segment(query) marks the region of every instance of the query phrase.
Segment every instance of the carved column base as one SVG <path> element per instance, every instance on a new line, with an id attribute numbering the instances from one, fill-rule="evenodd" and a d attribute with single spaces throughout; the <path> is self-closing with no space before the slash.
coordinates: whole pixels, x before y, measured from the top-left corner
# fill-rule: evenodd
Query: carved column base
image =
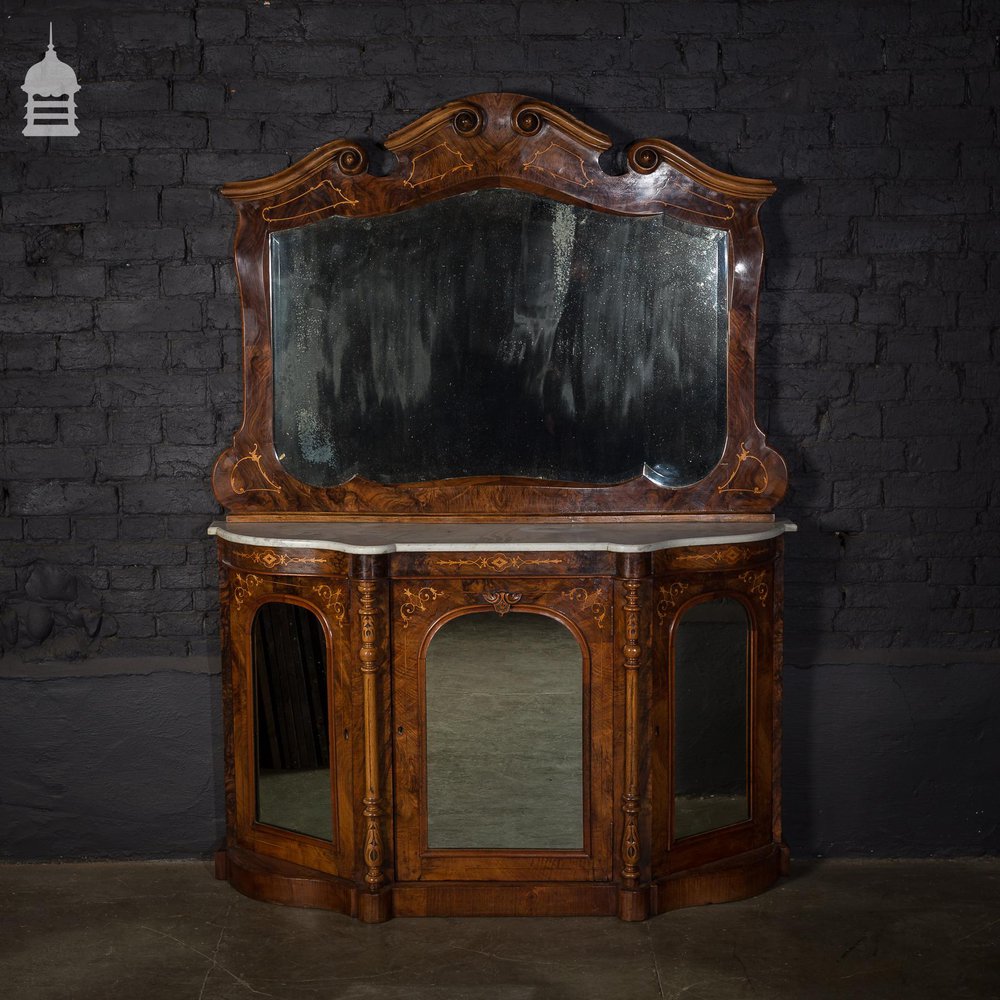
<path id="1" fill-rule="evenodd" d="M 357 915 L 359 920 L 366 923 L 379 923 L 387 921 L 392 917 L 391 896 L 391 889 L 385 888 L 376 893 L 364 892 L 358 893 L 358 910 Z"/>
<path id="2" fill-rule="evenodd" d="M 634 890 L 619 889 L 618 900 L 618 916 L 621 920 L 631 922 L 645 921 L 650 916 L 650 897 L 648 887 Z"/>

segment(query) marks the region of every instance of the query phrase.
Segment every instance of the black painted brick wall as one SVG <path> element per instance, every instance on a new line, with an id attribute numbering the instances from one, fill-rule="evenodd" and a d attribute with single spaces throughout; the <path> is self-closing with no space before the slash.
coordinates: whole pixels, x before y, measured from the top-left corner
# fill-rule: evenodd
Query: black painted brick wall
<path id="1" fill-rule="evenodd" d="M 723 170 L 775 179 L 780 189 L 761 213 L 768 253 L 760 332 L 760 421 L 789 463 L 792 487 L 782 511 L 802 526 L 788 544 L 787 631 L 789 667 L 873 659 L 948 663 L 996 656 L 1000 626 L 1000 521 L 996 502 L 1000 285 L 1000 228 L 997 221 L 1000 8 L 986 0 L 611 2 L 252 2 L 175 0 L 106 2 L 3 0 L 0 192 L 0 331 L 2 335 L 2 642 L 22 659 L 202 654 L 217 650 L 214 554 L 203 532 L 216 510 L 207 474 L 240 418 L 240 331 L 231 260 L 233 214 L 216 192 L 221 182 L 276 172 L 332 136 L 378 139 L 445 99 L 501 88 L 554 100 L 621 142 L 663 135 Z M 78 139 L 23 138 L 23 72 L 42 56 L 50 17 L 59 55 L 78 70 Z"/>

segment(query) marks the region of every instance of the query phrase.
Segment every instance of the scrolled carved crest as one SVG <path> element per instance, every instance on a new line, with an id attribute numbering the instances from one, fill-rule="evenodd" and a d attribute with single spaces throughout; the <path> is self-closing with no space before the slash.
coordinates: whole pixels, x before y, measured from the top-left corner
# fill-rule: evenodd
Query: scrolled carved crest
<path id="1" fill-rule="evenodd" d="M 482 596 L 485 602 L 489 604 L 498 615 L 502 617 L 509 613 L 513 606 L 521 601 L 523 595 L 518 592 L 496 591 L 484 591 Z"/>

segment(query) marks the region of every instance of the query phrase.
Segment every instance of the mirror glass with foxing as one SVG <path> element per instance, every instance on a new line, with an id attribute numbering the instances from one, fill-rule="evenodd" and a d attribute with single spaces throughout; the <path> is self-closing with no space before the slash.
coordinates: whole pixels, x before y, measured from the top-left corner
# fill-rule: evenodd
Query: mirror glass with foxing
<path id="1" fill-rule="evenodd" d="M 617 216 L 518 191 L 492 189 L 468 192 L 392 215 L 371 219 L 333 218 L 270 236 L 271 321 L 274 362 L 274 440 L 284 468 L 312 486 L 338 485 L 357 475 L 383 484 L 497 474 L 569 482 L 616 483 L 642 475 L 666 487 L 695 483 L 717 465 L 726 437 L 727 266 L 725 233 L 664 216 Z M 609 329 L 624 334 L 609 341 Z"/>
<path id="2" fill-rule="evenodd" d="M 371 922 L 397 915 L 613 914 L 632 921 L 679 906 L 746 896 L 771 884 L 786 863 L 778 803 L 782 535 L 792 527 L 772 514 L 786 487 L 785 466 L 755 422 L 754 338 L 763 249 L 757 215 L 772 185 L 715 170 L 662 139 L 641 140 L 615 154 L 607 137 L 551 104 L 516 94 L 479 94 L 435 108 L 385 141 L 387 169 L 372 170 L 365 147 L 335 139 L 276 175 L 223 187 L 240 214 L 235 253 L 244 327 L 244 420 L 213 470 L 213 486 L 227 518 L 211 526 L 220 548 L 228 835 L 216 871 L 252 897 L 339 910 Z"/>

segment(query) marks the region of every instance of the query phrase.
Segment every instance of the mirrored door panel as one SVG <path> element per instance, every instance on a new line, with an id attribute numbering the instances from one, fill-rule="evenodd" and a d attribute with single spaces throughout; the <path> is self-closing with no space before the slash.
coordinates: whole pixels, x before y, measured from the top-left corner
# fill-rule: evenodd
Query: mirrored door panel
<path id="1" fill-rule="evenodd" d="M 252 633 L 254 693 L 254 743 L 256 750 L 256 822 L 327 840 L 332 840 L 332 820 L 326 644 L 318 617 L 303 607 L 289 603 L 271 602 L 262 605 L 254 618 Z"/>
<path id="2" fill-rule="evenodd" d="M 582 648 L 564 624 L 538 613 L 497 614 L 487 611 L 463 615 L 446 622 L 429 642 L 425 661 L 427 845 L 430 849 L 503 849 L 582 850 L 584 846 L 584 701 Z"/>
<path id="3" fill-rule="evenodd" d="M 692 606 L 683 613 L 674 630 L 673 645 L 675 714 L 674 721 L 674 840 L 749 820 L 748 787 L 748 691 L 749 621 L 743 605 L 733 598 L 716 598 Z"/>

